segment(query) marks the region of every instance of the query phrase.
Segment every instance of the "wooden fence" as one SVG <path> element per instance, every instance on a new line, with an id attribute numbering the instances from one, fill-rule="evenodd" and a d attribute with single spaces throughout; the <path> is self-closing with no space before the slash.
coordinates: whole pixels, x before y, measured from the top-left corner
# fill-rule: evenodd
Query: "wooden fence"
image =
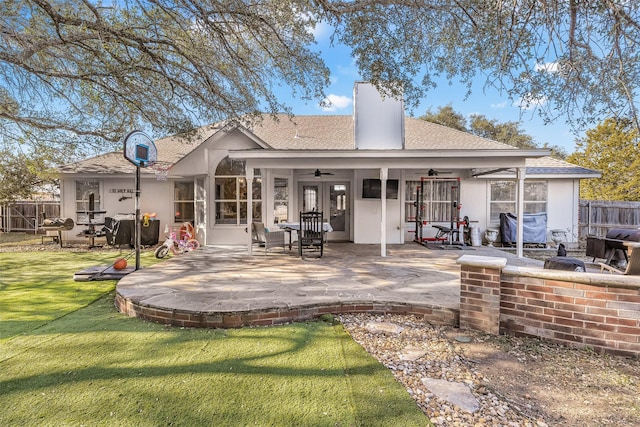
<path id="1" fill-rule="evenodd" d="M 616 228 L 640 228 L 640 202 L 607 201 L 579 200 L 579 229 L 580 237 L 585 238 L 589 236 L 604 237 L 609 229 Z"/>
<path id="2" fill-rule="evenodd" d="M 43 218 L 56 218 L 60 216 L 60 201 L 18 201 L 13 204 L 0 206 L 0 230 L 4 232 L 19 231 L 37 233 Z"/>

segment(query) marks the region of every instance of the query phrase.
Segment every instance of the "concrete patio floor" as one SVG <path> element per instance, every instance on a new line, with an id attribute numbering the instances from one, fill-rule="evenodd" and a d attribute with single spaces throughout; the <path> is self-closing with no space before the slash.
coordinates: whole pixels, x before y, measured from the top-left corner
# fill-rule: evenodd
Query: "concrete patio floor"
<path id="1" fill-rule="evenodd" d="M 387 257 L 381 257 L 379 245 L 357 245 L 350 243 L 329 243 L 322 258 L 310 256 L 300 259 L 295 251 L 272 249 L 265 255 L 264 249 L 256 248 L 250 257 L 245 246 L 209 246 L 187 254 L 176 256 L 153 266 L 127 275 L 117 285 L 116 305 L 123 313 L 148 320 L 188 327 L 234 327 L 275 324 L 314 318 L 326 313 L 357 312 L 389 312 L 420 315 L 435 323 L 456 324 L 459 303 L 460 267 L 455 261 L 464 254 L 503 257 L 512 265 L 543 265 L 540 261 L 515 256 L 495 248 L 477 247 L 462 249 L 430 249 L 415 243 L 387 246 Z"/>

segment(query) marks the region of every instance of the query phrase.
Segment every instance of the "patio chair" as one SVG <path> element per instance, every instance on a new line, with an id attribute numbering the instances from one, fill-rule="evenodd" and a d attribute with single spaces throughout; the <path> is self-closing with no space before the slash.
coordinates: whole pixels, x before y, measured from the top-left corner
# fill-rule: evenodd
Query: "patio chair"
<path id="1" fill-rule="evenodd" d="M 299 257 L 304 258 L 303 254 L 305 250 L 319 251 L 322 258 L 323 254 L 324 239 L 323 220 L 323 212 L 300 212 L 300 228 L 298 237 Z"/>
<path id="2" fill-rule="evenodd" d="M 605 269 L 610 273 L 617 273 L 627 275 L 640 275 L 640 242 L 624 242 L 623 244 L 627 247 L 628 257 L 628 261 L 626 267 L 624 271 L 608 264 L 604 263 L 598 263 L 603 273 Z"/>
<path id="3" fill-rule="evenodd" d="M 267 254 L 269 249 L 275 247 L 281 247 L 284 252 L 285 246 L 285 231 L 277 230 L 279 231 L 270 231 L 260 222 L 252 222 L 252 241 L 260 246 L 265 248 L 265 255 Z"/>

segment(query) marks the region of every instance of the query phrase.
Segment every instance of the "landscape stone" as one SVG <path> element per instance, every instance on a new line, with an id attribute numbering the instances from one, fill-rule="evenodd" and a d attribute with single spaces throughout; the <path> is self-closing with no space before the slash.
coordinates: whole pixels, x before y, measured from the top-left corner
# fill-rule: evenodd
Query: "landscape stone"
<path id="1" fill-rule="evenodd" d="M 370 332 L 375 333 L 393 334 L 397 334 L 401 333 L 404 328 L 398 325 L 392 323 L 380 322 L 369 322 L 366 327 Z"/>
<path id="2" fill-rule="evenodd" d="M 445 400 L 457 406 L 461 409 L 470 413 L 474 413 L 479 410 L 479 402 L 471 392 L 469 386 L 462 383 L 430 378 L 423 378 L 422 381 L 425 386 L 440 399 Z"/>

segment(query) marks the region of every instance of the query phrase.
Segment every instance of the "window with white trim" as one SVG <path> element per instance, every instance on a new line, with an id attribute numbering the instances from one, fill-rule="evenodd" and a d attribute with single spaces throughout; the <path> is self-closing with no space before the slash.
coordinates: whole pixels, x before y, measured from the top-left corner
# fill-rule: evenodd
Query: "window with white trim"
<path id="1" fill-rule="evenodd" d="M 451 189 L 459 187 L 457 180 L 442 180 L 425 180 L 422 186 L 424 194 L 422 198 L 423 214 L 423 220 L 431 222 L 449 222 L 452 218 L 452 197 L 454 197 L 454 193 Z M 405 190 L 405 222 L 414 222 L 416 219 L 416 214 L 418 206 L 417 196 L 418 190 L 421 185 L 421 181 L 406 181 Z"/>
<path id="2" fill-rule="evenodd" d="M 89 212 L 101 211 L 101 199 L 100 195 L 101 191 L 101 184 L 99 180 L 75 180 L 76 208 L 76 223 L 86 223 L 90 221 L 90 216 Z M 97 219 L 98 215 L 103 221 L 103 214 L 94 214 L 91 219 Z M 92 200 L 93 205 L 90 204 Z"/>
<path id="3" fill-rule="evenodd" d="M 500 222 L 499 213 L 516 213 L 516 195 L 517 181 L 490 181 L 490 223 L 496 223 Z M 547 181 L 529 181 L 525 180 L 523 189 L 524 207 L 524 214 L 533 214 L 546 212 L 547 208 Z"/>
<path id="4" fill-rule="evenodd" d="M 274 180 L 274 223 L 279 224 L 277 223 L 288 222 L 289 191 L 289 180 L 286 178 L 276 178 Z"/>
<path id="5" fill-rule="evenodd" d="M 194 210 L 195 203 L 194 199 L 195 195 L 195 188 L 193 180 L 189 181 L 174 181 L 174 222 L 177 223 L 189 222 L 193 224 L 195 216 L 195 208 Z"/>
<path id="6" fill-rule="evenodd" d="M 245 162 L 241 160 L 231 159 L 227 157 L 221 161 L 216 169 L 215 178 L 215 223 L 220 224 L 239 225 L 247 223 L 247 198 L 248 194 Z M 254 176 L 252 184 L 252 216 L 253 220 L 262 221 L 262 181 L 260 169 L 254 169 Z"/>

